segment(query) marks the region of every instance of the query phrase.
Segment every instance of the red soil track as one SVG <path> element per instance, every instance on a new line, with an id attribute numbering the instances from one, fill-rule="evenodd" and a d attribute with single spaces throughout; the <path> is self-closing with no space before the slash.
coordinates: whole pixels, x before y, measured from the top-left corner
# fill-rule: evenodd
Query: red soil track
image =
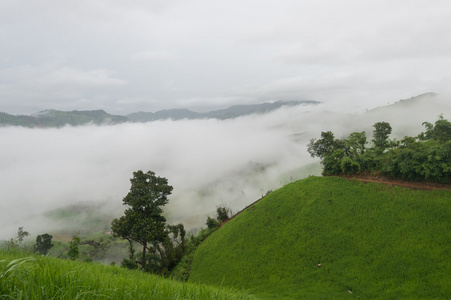
<path id="1" fill-rule="evenodd" d="M 343 177 L 349 180 L 353 180 L 363 182 L 371 182 L 380 183 L 398 186 L 421 190 L 451 190 L 451 184 L 444 184 L 429 182 L 417 182 L 407 181 L 400 179 L 387 177 L 382 175 L 359 175 L 349 176 L 343 175 L 338 177 Z"/>

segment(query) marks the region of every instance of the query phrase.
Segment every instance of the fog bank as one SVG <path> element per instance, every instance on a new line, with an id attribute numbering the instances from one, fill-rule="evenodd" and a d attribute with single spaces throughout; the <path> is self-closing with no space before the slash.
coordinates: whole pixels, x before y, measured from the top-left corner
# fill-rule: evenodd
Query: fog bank
<path id="1" fill-rule="evenodd" d="M 139 124 L 130 123 L 113 126 L 98 126 L 66 127 L 58 129 L 32 129 L 16 127 L 0 128 L 1 145 L 0 150 L 0 239 L 7 239 L 15 235 L 18 227 L 22 226 L 34 236 L 57 229 L 58 225 L 45 218 L 44 213 L 67 205 L 88 202 L 98 206 L 102 214 L 118 217 L 123 213 L 122 198 L 129 192 L 131 174 L 137 170 L 151 170 L 160 176 L 166 177 L 174 189 L 164 210 L 169 222 L 181 222 L 188 228 L 203 226 L 207 215 L 213 216 L 217 205 L 227 204 L 236 212 L 258 199 L 267 192 L 299 178 L 320 174 L 318 161 L 309 157 L 305 147 L 310 139 L 319 137 L 321 131 L 331 130 L 339 137 L 347 136 L 349 132 L 367 130 L 371 139 L 371 125 L 378 121 L 390 121 L 395 134 L 406 135 L 416 134 L 422 130 L 421 123 L 425 121 L 434 122 L 440 113 L 444 113 L 446 118 L 450 118 L 451 109 L 446 99 L 433 97 L 423 103 L 403 109 L 404 116 L 398 108 L 388 108 L 381 113 L 376 111 L 360 115 L 343 113 L 343 107 L 338 112 L 325 104 L 284 108 L 265 115 L 255 115 L 229 120 L 202 120 L 162 121 Z M 78 227 L 83 227 L 83 219 L 80 215 Z"/>

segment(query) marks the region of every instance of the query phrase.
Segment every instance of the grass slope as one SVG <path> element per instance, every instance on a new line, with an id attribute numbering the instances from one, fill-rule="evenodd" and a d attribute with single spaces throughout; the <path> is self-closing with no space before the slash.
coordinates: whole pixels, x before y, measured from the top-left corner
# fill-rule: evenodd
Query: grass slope
<path id="1" fill-rule="evenodd" d="M 31 255 L 23 252 L 0 249 L 0 299 L 7 299 L 252 299 L 249 295 L 227 288 L 217 288 L 204 285 L 183 283 L 140 272 L 117 267 L 91 263 L 85 263 Z"/>
<path id="2" fill-rule="evenodd" d="M 450 233 L 451 207 L 451 191 L 421 191 L 373 183 L 366 184 L 335 177 L 309 177 L 273 192 L 237 216 L 208 238 L 196 251 L 189 281 L 244 288 L 262 298 L 291 299 L 451 299 L 451 237 Z"/>

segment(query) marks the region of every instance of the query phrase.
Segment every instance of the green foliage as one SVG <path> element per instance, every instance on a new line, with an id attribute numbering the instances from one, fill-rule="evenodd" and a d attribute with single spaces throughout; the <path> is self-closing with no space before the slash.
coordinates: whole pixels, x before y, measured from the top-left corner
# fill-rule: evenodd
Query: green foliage
<path id="1" fill-rule="evenodd" d="M 183 283 L 136 271 L 93 263 L 86 263 L 59 259 L 48 257 L 29 257 L 28 253 L 0 249 L 0 298 L 9 299 L 88 299 L 188 299 L 254 299 L 250 295 L 228 288 L 217 288 L 204 285 Z"/>
<path id="2" fill-rule="evenodd" d="M 187 244 L 184 252 L 178 264 L 171 270 L 170 274 L 171 278 L 173 278 L 182 281 L 187 281 L 190 274 L 192 261 L 196 250 L 199 245 L 209 236 L 217 229 L 217 227 L 213 228 L 201 229 L 196 236 L 192 235 L 187 241 Z"/>
<path id="3" fill-rule="evenodd" d="M 331 155 L 334 151 L 340 148 L 339 142 L 336 138 L 335 140 L 334 134 L 330 131 L 326 131 L 328 132 L 321 132 L 321 139 L 317 140 L 315 139 L 311 139 L 310 142 L 307 147 L 308 147 L 308 151 L 312 157 L 319 157 L 323 159 L 324 158 Z"/>
<path id="4" fill-rule="evenodd" d="M 223 206 L 218 206 L 216 212 L 217 210 L 217 220 L 220 224 L 221 223 L 230 218 L 232 214 L 231 210 L 229 207 Z"/>
<path id="5" fill-rule="evenodd" d="M 207 219 L 206 224 L 208 229 L 213 229 L 217 228 L 219 224 L 218 221 L 208 216 Z"/>
<path id="6" fill-rule="evenodd" d="M 345 156 L 344 152 L 342 149 L 338 149 L 333 151 L 330 155 L 326 156 L 322 162 L 324 167 L 323 170 L 323 174 L 326 175 L 334 175 L 341 174 L 342 172 L 342 167 L 341 162 L 342 160 Z"/>
<path id="7" fill-rule="evenodd" d="M 154 172 L 150 171 L 145 173 L 140 170 L 133 173 L 130 191 L 123 200 L 124 204 L 130 207 L 124 211 L 125 215 L 118 219 L 114 219 L 112 223 L 112 231 L 118 236 L 129 241 L 139 243 L 142 247 L 140 264 L 142 270 L 155 273 L 164 274 L 174 267 L 180 259 L 183 253 L 185 246 L 185 237 L 186 233 L 182 224 L 174 225 L 167 225 L 165 217 L 162 215 L 163 211 L 161 207 L 168 203 L 168 197 L 172 191 L 172 186 L 168 185 L 168 179 L 161 177 L 157 177 Z M 123 261 L 122 265 L 129 267 L 134 265 L 134 257 L 129 257 L 129 259 Z"/>
<path id="8" fill-rule="evenodd" d="M 373 132 L 373 137 L 372 142 L 373 142 L 376 153 L 381 154 L 385 151 L 384 150 L 388 148 L 390 144 L 390 142 L 388 138 L 392 131 L 392 129 L 391 125 L 387 122 L 378 122 L 373 125 L 374 129 L 375 128 Z"/>
<path id="9" fill-rule="evenodd" d="M 232 219 L 203 242 L 194 255 L 189 281 L 248 289 L 259 297 L 279 299 L 341 299 L 348 298 L 371 299 L 451 299 L 449 260 L 451 253 L 451 240 L 449 222 L 451 218 L 451 191 L 421 191 L 375 183 L 361 183 L 333 177 L 309 177 L 273 192 Z"/>
<path id="10" fill-rule="evenodd" d="M 365 152 L 366 146 L 365 148 L 367 141 L 366 134 L 363 130 L 363 132 L 355 132 L 351 133 L 347 140 L 344 140 L 344 143 L 346 151 L 348 156 L 355 159 L 364 154 Z"/>
<path id="11" fill-rule="evenodd" d="M 313 139 L 307 148 L 308 152 L 313 156 L 319 156 L 322 160 L 324 175 L 357 174 L 361 172 L 379 172 L 392 177 L 413 181 L 420 181 L 425 180 L 440 183 L 451 183 L 451 123 L 441 116 L 434 124 L 426 122 L 422 124 L 426 127 L 426 133 L 422 133 L 416 138 L 407 136 L 400 141 L 392 140 L 388 138 L 392 130 L 390 124 L 386 122 L 374 123 L 373 141 L 374 148 L 365 149 L 366 137 L 364 132 L 357 132 L 351 133 L 348 139 L 334 140 L 331 132 L 321 133 L 322 139 L 317 141 Z"/>
<path id="12" fill-rule="evenodd" d="M 142 269 L 146 269 L 146 251 L 150 249 L 152 242 L 163 243 L 167 237 L 168 234 L 165 228 L 166 219 L 162 215 L 162 211 L 161 206 L 167 204 L 168 200 L 167 196 L 171 194 L 173 187 L 169 186 L 166 178 L 156 176 L 154 172 L 150 171 L 145 173 L 140 170 L 133 173 L 133 177 L 130 181 L 131 185 L 130 191 L 123 200 L 124 204 L 130 206 L 124 211 L 125 215 L 118 219 L 114 219 L 112 223 L 112 231 L 117 235 L 132 242 L 136 242 L 142 245 L 142 252 L 141 265 Z"/>
<path id="13" fill-rule="evenodd" d="M 124 258 L 121 262 L 121 267 L 122 267 L 133 270 L 134 269 L 138 269 L 138 264 L 137 264 L 135 259 L 131 258 Z"/>
<path id="14" fill-rule="evenodd" d="M 434 125 L 428 122 L 424 122 L 423 125 L 426 129 L 426 132 L 419 135 L 420 138 L 424 140 L 430 140 L 428 139 L 438 140 L 442 142 L 446 142 L 450 140 L 451 140 L 451 122 L 443 118 L 443 115 L 441 115 Z"/>
<path id="15" fill-rule="evenodd" d="M 447 142 L 438 146 L 431 147 L 422 165 L 421 174 L 426 180 L 438 182 L 442 182 L 446 183 L 451 181 L 451 140 L 448 140 Z"/>
<path id="16" fill-rule="evenodd" d="M 361 170 L 360 165 L 359 163 L 353 160 L 349 157 L 343 157 L 341 160 L 341 173 L 348 174 L 348 175 L 353 174 L 358 174 L 360 171 Z"/>
<path id="17" fill-rule="evenodd" d="M 38 235 L 36 238 L 36 243 L 34 248 L 35 252 L 36 252 L 42 255 L 46 255 L 48 252 L 53 246 L 52 242 L 53 236 L 48 234 L 49 233 L 46 233 L 42 235 Z"/>
<path id="18" fill-rule="evenodd" d="M 78 235 L 79 234 L 72 236 L 72 239 L 69 244 L 69 249 L 67 255 L 68 256 L 70 260 L 77 260 L 79 257 L 79 251 L 80 239 Z"/>

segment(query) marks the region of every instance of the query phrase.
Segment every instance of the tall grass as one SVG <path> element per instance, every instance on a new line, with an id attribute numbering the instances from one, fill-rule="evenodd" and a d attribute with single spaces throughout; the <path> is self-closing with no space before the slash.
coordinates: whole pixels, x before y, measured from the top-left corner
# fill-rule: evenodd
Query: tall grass
<path id="1" fill-rule="evenodd" d="M 337 299 L 357 297 L 364 299 L 451 299 L 451 224 L 451 191 L 419 191 L 380 184 L 351 182 L 341 178 L 321 178 L 311 177 L 289 185 L 272 193 L 243 212 L 209 237 L 198 249 L 194 257 L 189 281 L 246 288 L 260 297 L 281 299 Z"/>
<path id="2" fill-rule="evenodd" d="M 117 267 L 91 263 L 85 263 L 70 261 L 47 257 L 34 256 L 18 251 L 10 251 L 3 249 L 0 253 L 0 299 L 253 299 L 248 294 L 227 288 L 220 288 L 197 284 L 189 284 L 165 279 L 152 275 Z"/>

